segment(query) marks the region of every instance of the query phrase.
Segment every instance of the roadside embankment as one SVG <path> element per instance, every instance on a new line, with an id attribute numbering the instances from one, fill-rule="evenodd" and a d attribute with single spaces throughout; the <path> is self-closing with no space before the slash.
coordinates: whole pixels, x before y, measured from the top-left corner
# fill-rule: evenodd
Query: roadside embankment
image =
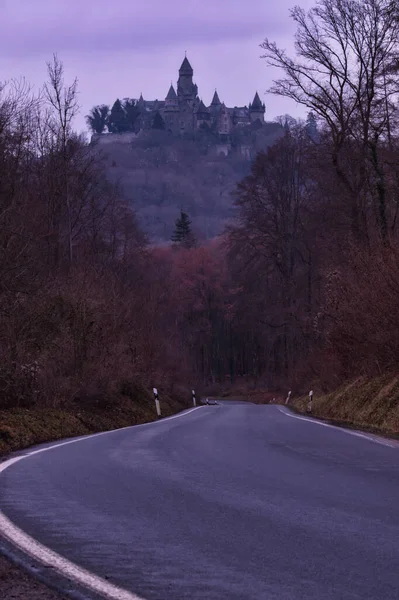
<path id="1" fill-rule="evenodd" d="M 329 420 L 341 425 L 383 434 L 392 437 L 399 437 L 399 375 L 388 374 L 369 380 L 361 377 L 345 384 L 333 392 L 326 394 L 318 393 L 315 389 L 312 404 L 312 416 Z M 298 398 L 293 397 L 289 404 L 299 412 L 306 413 L 309 399 L 306 395 Z"/>
<path id="2" fill-rule="evenodd" d="M 114 397 L 110 399 L 98 397 L 94 398 L 81 398 L 57 408 L 45 407 L 17 407 L 0 410 L 0 454 L 18 450 L 34 445 L 64 438 L 79 436 L 149 422 L 157 419 L 154 400 L 151 392 L 143 388 L 138 387 L 128 396 Z M 166 417 L 191 407 L 191 397 L 173 397 L 160 393 L 162 416 Z"/>
<path id="3" fill-rule="evenodd" d="M 329 393 L 323 393 L 317 390 L 317 384 L 313 386 L 312 416 L 333 422 L 339 425 L 381 434 L 390 437 L 399 437 L 399 374 L 392 373 L 373 378 L 359 377 L 343 384 L 341 387 Z M 234 386 L 219 391 L 219 395 L 226 398 L 238 399 L 259 404 L 285 404 L 289 387 L 286 392 L 268 390 L 264 388 L 247 389 L 243 386 Z M 294 389 L 289 400 L 289 407 L 299 413 L 307 414 L 309 399 L 308 395 L 297 394 Z"/>

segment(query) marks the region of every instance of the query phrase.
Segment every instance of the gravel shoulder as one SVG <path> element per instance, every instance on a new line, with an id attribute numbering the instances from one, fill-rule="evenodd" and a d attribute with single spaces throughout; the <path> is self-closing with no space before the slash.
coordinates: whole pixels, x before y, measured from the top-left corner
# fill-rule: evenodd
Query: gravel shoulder
<path id="1" fill-rule="evenodd" d="M 33 578 L 22 569 L 9 562 L 6 558 L 0 555 L 0 598 L 3 600 L 68 600 L 65 596 L 60 595 L 49 589 L 43 584 Z"/>

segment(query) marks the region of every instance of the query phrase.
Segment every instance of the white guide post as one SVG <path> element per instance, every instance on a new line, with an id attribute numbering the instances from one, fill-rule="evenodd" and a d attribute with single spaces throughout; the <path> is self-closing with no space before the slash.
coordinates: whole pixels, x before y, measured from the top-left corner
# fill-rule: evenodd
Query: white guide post
<path id="1" fill-rule="evenodd" d="M 157 415 L 159 417 L 161 417 L 161 411 L 157 388 L 154 387 L 153 390 L 155 403 Z"/>
<path id="2" fill-rule="evenodd" d="M 307 410 L 308 413 L 311 413 L 312 411 L 313 392 L 313 390 L 312 389 L 309 393 L 309 400 Z"/>

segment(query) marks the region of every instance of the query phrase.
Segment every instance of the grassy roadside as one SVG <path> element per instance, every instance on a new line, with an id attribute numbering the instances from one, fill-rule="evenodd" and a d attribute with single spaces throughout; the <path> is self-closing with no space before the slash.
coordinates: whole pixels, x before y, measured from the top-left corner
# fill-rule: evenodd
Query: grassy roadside
<path id="1" fill-rule="evenodd" d="M 120 396 L 109 401 L 102 399 L 93 399 L 87 400 L 83 403 L 71 403 L 60 408 L 50 408 L 42 407 L 26 408 L 18 407 L 0 411 L 0 455 L 34 445 L 65 438 L 89 434 L 139 424 L 156 420 L 155 406 L 152 393 L 142 388 L 137 388 L 128 396 Z M 162 416 L 167 417 L 191 406 L 190 396 L 173 398 L 160 393 Z"/>
<path id="2" fill-rule="evenodd" d="M 359 378 L 345 384 L 340 388 L 328 394 L 319 394 L 315 391 L 313 399 L 312 416 L 328 420 L 340 425 L 380 434 L 390 437 L 399 437 L 399 375 L 387 374 L 373 379 Z M 290 405 L 300 413 L 306 413 L 308 402 L 308 396 L 302 396 L 291 400 Z"/>
<path id="3" fill-rule="evenodd" d="M 332 422 L 338 425 L 361 430 L 394 438 L 399 437 L 399 374 L 391 373 L 372 379 L 360 377 L 344 384 L 336 390 L 327 394 L 317 392 L 317 385 L 314 389 L 312 416 Z M 219 390 L 219 396 L 260 404 L 285 404 L 286 393 L 274 392 L 263 389 L 245 389 L 244 385 Z M 290 408 L 299 413 L 307 414 L 308 396 L 293 394 L 289 404 Z"/>

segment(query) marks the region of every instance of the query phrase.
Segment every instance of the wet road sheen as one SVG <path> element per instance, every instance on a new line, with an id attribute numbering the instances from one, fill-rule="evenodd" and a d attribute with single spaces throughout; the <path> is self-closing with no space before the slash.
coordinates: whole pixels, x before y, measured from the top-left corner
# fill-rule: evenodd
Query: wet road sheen
<path id="1" fill-rule="evenodd" d="M 0 477 L 0 509 L 21 529 L 66 558 L 101 577 L 148 600 L 334 600 L 399 600 L 399 451 L 342 432 L 285 416 L 278 407 L 223 403 L 218 406 L 203 407 L 179 418 L 90 438 L 24 459 L 6 470 Z"/>

